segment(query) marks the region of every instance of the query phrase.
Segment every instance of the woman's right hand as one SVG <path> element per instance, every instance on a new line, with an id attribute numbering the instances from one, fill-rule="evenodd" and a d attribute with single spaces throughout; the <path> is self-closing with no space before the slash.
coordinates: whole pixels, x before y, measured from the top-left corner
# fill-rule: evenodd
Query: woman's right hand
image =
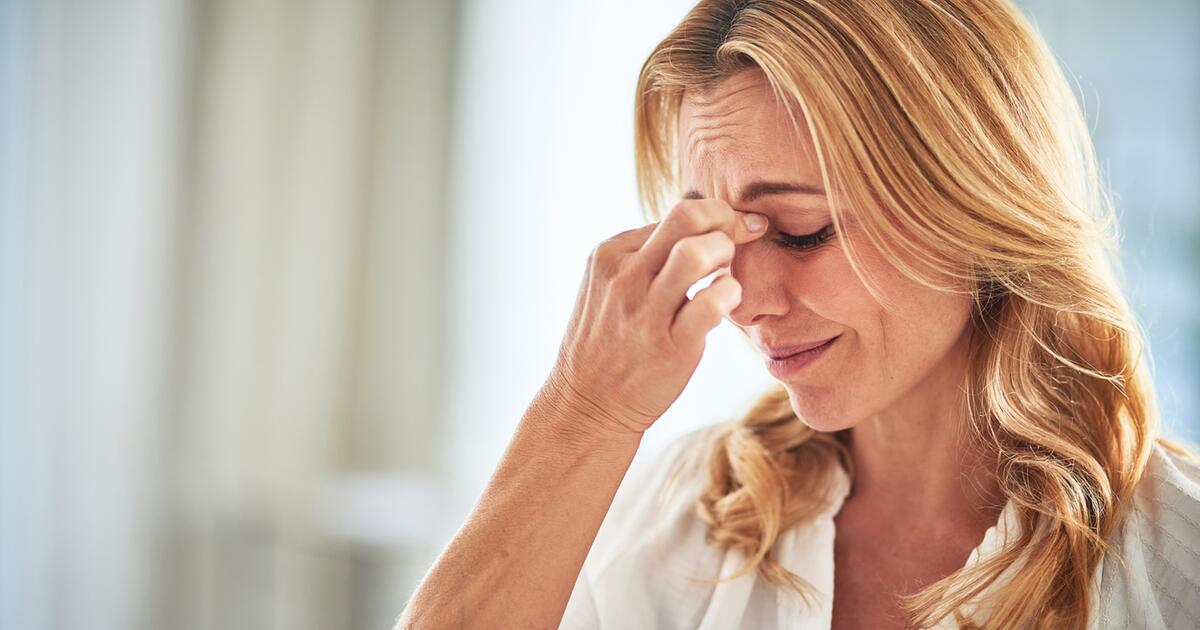
<path id="1" fill-rule="evenodd" d="M 486 627 L 557 627 L 590 548 L 641 441 L 641 435 L 677 398 L 699 364 L 707 333 L 741 302 L 741 286 L 726 273 L 688 300 L 687 290 L 698 281 L 732 263 L 735 245 L 758 239 L 766 229 L 749 230 L 738 212 L 719 200 L 687 200 L 676 205 L 661 222 L 618 234 L 594 248 L 552 373 L 524 416 L 475 509 L 419 585 L 397 623 L 397 628 Z M 548 433 L 562 439 L 557 448 L 546 440 Z"/>
<path id="2" fill-rule="evenodd" d="M 741 302 L 741 285 L 727 272 L 737 246 L 765 235 L 767 219 L 761 214 L 738 212 L 720 199 L 682 200 L 659 222 L 623 232 L 600 243 L 590 255 L 572 315 L 547 387 L 583 413 L 573 421 L 589 421 L 599 426 L 572 429 L 629 432 L 641 435 L 674 403 L 694 373 L 704 350 L 706 335 Z M 688 299 L 689 287 L 716 271 L 722 271 L 711 284 Z M 744 220 L 749 217 L 761 218 L 762 225 L 753 231 Z"/>

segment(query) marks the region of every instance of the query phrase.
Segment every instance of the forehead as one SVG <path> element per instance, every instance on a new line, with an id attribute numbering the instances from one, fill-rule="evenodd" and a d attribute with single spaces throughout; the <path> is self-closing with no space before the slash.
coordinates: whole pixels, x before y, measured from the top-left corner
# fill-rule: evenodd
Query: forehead
<path id="1" fill-rule="evenodd" d="M 747 70 L 727 78 L 711 90 L 703 93 L 685 93 L 680 104 L 678 138 L 682 171 L 685 181 L 703 185 L 712 178 L 786 177 L 820 181 L 813 143 L 805 125 L 798 130 L 793 128 L 783 104 L 776 96 L 764 76 L 756 70 Z"/>

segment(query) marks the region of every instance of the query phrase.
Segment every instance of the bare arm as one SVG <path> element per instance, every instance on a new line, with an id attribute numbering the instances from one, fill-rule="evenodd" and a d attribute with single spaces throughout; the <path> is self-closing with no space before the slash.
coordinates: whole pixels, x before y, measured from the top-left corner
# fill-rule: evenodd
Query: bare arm
<path id="1" fill-rule="evenodd" d="M 593 250 L 556 364 L 546 384 L 525 413 L 497 469 L 470 516 L 418 587 L 398 622 L 398 628 L 557 628 L 588 552 L 645 432 L 682 392 L 701 358 L 707 333 L 741 301 L 740 284 L 727 272 L 689 299 L 686 290 L 702 278 L 731 264 L 736 245 L 760 238 L 767 226 L 764 218 L 754 230 L 725 202 L 718 200 L 685 200 L 676 205 L 662 222 L 619 233 Z"/>
<path id="2" fill-rule="evenodd" d="M 527 410 L 498 466 L 470 517 L 432 567 L 402 613 L 396 628 L 557 628 L 592 542 L 642 439 L 639 433 L 582 431 L 573 427 L 594 425 L 579 406 L 552 391 L 543 390 Z"/>

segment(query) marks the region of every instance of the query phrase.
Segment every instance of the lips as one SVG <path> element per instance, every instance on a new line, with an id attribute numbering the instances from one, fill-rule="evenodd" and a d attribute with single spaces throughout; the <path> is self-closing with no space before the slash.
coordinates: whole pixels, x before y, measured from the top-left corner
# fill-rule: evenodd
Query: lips
<path id="1" fill-rule="evenodd" d="M 823 345 L 835 339 L 840 335 L 820 340 L 786 345 L 767 345 L 765 352 L 771 359 L 780 360 L 804 351 L 810 350 Z"/>

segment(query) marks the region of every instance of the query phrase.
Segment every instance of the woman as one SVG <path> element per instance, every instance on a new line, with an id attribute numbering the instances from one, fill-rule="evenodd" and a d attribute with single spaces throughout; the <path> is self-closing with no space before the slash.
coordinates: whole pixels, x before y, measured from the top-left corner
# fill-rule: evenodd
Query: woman
<path id="1" fill-rule="evenodd" d="M 399 627 L 785 628 L 1026 627 L 1063 628 L 1200 627 L 1200 463 L 1161 436 L 1142 335 L 1117 283 L 1115 214 L 1099 183 L 1087 127 L 1071 91 L 1042 40 L 1008 0 L 725 0 L 700 3 L 652 53 L 638 79 L 636 141 L 640 190 L 655 223 L 617 235 L 595 248 L 555 368 L 528 410 L 475 511 L 426 576 L 402 615 Z M 779 384 L 739 419 L 687 434 L 657 458 L 628 470 L 642 435 L 679 395 L 699 362 L 706 334 L 726 317 L 761 351 Z M 715 271 L 722 273 L 689 300 L 688 288 Z"/>

